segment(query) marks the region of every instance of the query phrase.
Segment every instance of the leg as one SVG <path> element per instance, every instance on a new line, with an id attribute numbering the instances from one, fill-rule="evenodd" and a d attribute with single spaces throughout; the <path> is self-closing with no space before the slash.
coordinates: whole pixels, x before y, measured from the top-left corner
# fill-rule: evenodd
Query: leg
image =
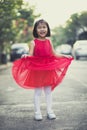
<path id="1" fill-rule="evenodd" d="M 51 112 L 52 110 L 52 98 L 51 87 L 49 86 L 47 87 L 45 87 L 44 90 L 46 99 L 47 107 L 47 112 Z"/>
<path id="2" fill-rule="evenodd" d="M 44 90 L 46 98 L 47 108 L 47 115 L 48 119 L 55 119 L 56 117 L 56 116 L 53 111 L 52 108 L 52 96 L 51 87 L 49 86 L 50 87 L 45 87 Z"/>
<path id="3" fill-rule="evenodd" d="M 42 88 L 36 88 L 35 91 L 34 96 L 34 100 L 35 114 L 35 119 L 38 120 L 42 120 L 42 117 L 40 107 L 40 97 L 42 92 Z"/>
<path id="4" fill-rule="evenodd" d="M 42 88 L 37 88 L 35 89 L 34 98 L 34 102 L 35 112 L 40 113 L 41 113 L 40 108 L 40 97 L 42 92 Z"/>

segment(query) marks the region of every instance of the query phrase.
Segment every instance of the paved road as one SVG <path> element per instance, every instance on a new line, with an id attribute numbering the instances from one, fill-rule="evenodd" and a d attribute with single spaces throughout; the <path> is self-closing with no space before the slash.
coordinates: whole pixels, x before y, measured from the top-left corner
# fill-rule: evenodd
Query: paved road
<path id="1" fill-rule="evenodd" d="M 46 106 L 44 94 L 43 92 L 41 99 L 42 103 L 41 104 L 41 108 L 43 116 L 43 120 L 40 122 L 34 121 L 33 116 L 34 118 L 33 107 L 33 95 L 34 91 L 32 89 L 31 91 L 20 88 L 14 81 L 11 74 L 11 68 L 9 68 L 5 70 L 0 70 L 0 130 L 87 130 L 87 61 L 82 60 L 80 61 L 73 61 L 69 69 L 65 78 L 61 84 L 54 90 L 53 95 L 54 102 L 53 103 L 53 107 L 57 117 L 57 119 L 51 121 L 47 119 L 46 114 Z"/>

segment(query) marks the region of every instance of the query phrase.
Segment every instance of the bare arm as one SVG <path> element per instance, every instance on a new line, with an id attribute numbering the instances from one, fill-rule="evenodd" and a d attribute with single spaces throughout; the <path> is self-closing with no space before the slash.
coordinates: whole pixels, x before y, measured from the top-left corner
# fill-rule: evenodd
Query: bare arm
<path id="1" fill-rule="evenodd" d="M 32 41 L 29 46 L 29 55 L 32 56 L 33 56 L 35 43 L 33 42 L 35 41 Z"/>
<path id="2" fill-rule="evenodd" d="M 56 53 L 52 43 L 51 42 L 50 40 L 51 45 L 53 54 L 56 56 L 61 57 L 67 57 L 65 55 L 59 54 Z"/>
<path id="3" fill-rule="evenodd" d="M 26 58 L 28 56 L 33 56 L 35 43 L 34 42 L 33 40 L 29 45 L 29 55 L 25 54 L 22 55 L 21 58 Z"/>
<path id="4" fill-rule="evenodd" d="M 56 53 L 54 48 L 51 42 L 52 41 L 50 41 L 52 49 L 53 54 L 56 56 L 60 57 L 61 58 L 65 57 L 68 58 L 72 58 L 72 56 L 70 55 L 66 55 L 58 53 L 60 54 L 58 54 Z"/>

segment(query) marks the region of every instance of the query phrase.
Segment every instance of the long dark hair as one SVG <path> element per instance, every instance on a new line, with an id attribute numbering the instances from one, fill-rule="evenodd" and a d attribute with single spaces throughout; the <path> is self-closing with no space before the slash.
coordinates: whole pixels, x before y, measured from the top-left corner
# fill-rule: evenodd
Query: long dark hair
<path id="1" fill-rule="evenodd" d="M 46 37 L 50 37 L 51 35 L 49 24 L 44 20 L 42 19 L 40 20 L 38 20 L 35 24 L 33 30 L 33 36 L 36 38 L 38 38 L 37 29 L 38 24 L 39 26 L 39 23 L 45 23 L 47 27 L 48 31 Z"/>

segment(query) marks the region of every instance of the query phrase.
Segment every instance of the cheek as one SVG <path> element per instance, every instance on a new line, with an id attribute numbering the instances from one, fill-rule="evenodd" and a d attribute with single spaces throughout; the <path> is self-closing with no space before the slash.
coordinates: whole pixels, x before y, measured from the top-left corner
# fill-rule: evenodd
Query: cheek
<path id="1" fill-rule="evenodd" d="M 41 32 L 40 31 L 40 29 L 37 29 L 37 33 Z"/>
<path id="2" fill-rule="evenodd" d="M 48 29 L 46 27 L 45 31 L 48 32 Z"/>

